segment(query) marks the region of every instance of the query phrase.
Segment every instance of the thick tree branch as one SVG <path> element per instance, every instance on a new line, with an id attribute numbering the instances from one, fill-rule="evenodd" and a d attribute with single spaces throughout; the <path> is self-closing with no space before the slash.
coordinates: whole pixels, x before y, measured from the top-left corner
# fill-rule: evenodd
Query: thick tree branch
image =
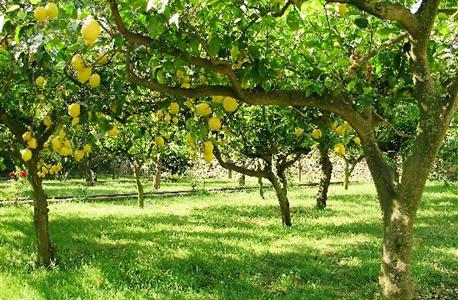
<path id="1" fill-rule="evenodd" d="M 362 0 L 327 0 L 327 3 L 347 3 L 353 5 L 361 10 L 380 18 L 380 19 L 390 21 L 395 21 L 399 23 L 413 36 L 417 36 L 418 32 L 418 23 L 415 17 L 408 8 L 398 3 L 380 2 L 376 1 Z"/>
<path id="2" fill-rule="evenodd" d="M 0 122 L 7 126 L 19 141 L 22 141 L 22 134 L 28 131 L 27 127 L 17 120 L 9 116 L 9 115 L 4 109 L 0 107 Z"/>
<path id="3" fill-rule="evenodd" d="M 221 166 L 226 169 L 232 170 L 239 173 L 252 177 L 266 177 L 264 172 L 260 170 L 255 170 L 240 166 L 232 162 L 228 161 L 224 161 L 224 160 L 220 151 L 216 145 L 214 147 L 214 153 L 216 158 Z"/>

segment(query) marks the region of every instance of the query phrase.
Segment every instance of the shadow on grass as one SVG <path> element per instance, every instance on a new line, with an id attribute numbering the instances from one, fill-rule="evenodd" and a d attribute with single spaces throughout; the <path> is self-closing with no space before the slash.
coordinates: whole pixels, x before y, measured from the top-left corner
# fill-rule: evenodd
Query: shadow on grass
<path id="1" fill-rule="evenodd" d="M 25 282 L 34 287 L 44 298 L 109 297 L 116 292 L 127 298 L 153 298 L 158 295 L 165 299 L 373 299 L 378 297 L 377 277 L 381 252 L 380 245 L 382 233 L 381 224 L 377 222 L 359 221 L 337 225 L 310 226 L 304 221 L 289 229 L 281 227 L 278 222 L 279 214 L 277 205 L 249 206 L 222 205 L 194 209 L 184 216 L 171 214 L 131 216 L 105 215 L 94 218 L 69 214 L 52 217 L 51 225 L 52 239 L 57 246 L 59 267 L 41 276 L 24 276 Z M 415 229 L 414 274 L 421 292 L 418 299 L 429 299 L 433 296 L 443 299 L 454 296 L 458 267 L 457 258 L 453 251 L 457 250 L 456 225 L 450 226 L 455 214 L 443 214 L 443 207 L 429 202 L 424 215 L 420 214 L 416 223 L 422 224 Z M 19 232 L 23 239 L 2 238 L 2 243 L 8 243 L 14 248 L 30 251 L 33 238 L 31 223 L 7 214 L 0 220 L 5 232 Z M 292 214 L 304 220 L 318 220 L 348 215 L 333 209 L 321 211 L 311 207 L 295 206 Z M 347 194 L 339 197 L 340 201 L 349 205 L 361 205 L 365 200 Z M 14 271 L 19 267 L 7 261 L 0 269 Z M 451 209 L 458 211 L 458 201 L 442 200 L 453 203 Z M 324 247 L 319 240 L 326 240 L 329 244 Z"/>

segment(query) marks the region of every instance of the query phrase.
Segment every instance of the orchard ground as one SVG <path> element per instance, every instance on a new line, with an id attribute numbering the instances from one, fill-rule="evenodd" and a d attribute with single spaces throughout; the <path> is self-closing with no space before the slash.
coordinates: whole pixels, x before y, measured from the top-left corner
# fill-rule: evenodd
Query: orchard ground
<path id="1" fill-rule="evenodd" d="M 143 210 L 136 207 L 135 200 L 104 202 L 51 204 L 50 225 L 51 237 L 57 248 L 58 264 L 49 271 L 34 268 L 36 254 L 32 221 L 32 206 L 0 207 L 0 299 L 146 299 L 379 299 L 379 288 L 376 279 L 379 272 L 382 231 L 379 206 L 372 183 L 353 184 L 347 192 L 340 186 L 331 186 L 329 206 L 325 211 L 314 208 L 316 188 L 292 188 L 290 193 L 293 216 L 293 228 L 281 227 L 276 197 L 271 189 L 267 190 L 266 199 L 262 199 L 257 191 L 232 193 L 201 193 L 195 196 L 159 198 L 149 197 Z M 458 299 L 458 185 L 444 187 L 443 183 L 431 183 L 427 186 L 415 226 L 413 269 L 419 299 Z M 46 184 L 51 194 L 63 194 L 74 185 L 73 193 L 82 186 L 75 181 L 68 181 L 64 187 L 52 181 Z M 119 192 L 119 183 L 108 182 L 101 185 L 105 192 Z M 218 183 L 224 185 L 235 185 L 235 181 Z M 174 188 L 189 188 L 189 186 L 175 184 Z M 127 186 L 135 187 L 132 181 Z"/>

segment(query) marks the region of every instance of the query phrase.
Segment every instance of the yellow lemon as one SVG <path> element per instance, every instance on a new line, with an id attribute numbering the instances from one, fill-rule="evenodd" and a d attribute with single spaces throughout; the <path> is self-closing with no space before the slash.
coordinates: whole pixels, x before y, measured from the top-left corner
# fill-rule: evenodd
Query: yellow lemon
<path id="1" fill-rule="evenodd" d="M 73 118 L 77 118 L 80 114 L 80 104 L 78 103 L 73 103 L 68 106 L 68 114 Z"/>
<path id="2" fill-rule="evenodd" d="M 348 9 L 345 3 L 338 3 L 336 7 L 336 10 L 340 15 L 344 15 L 348 10 Z"/>
<path id="3" fill-rule="evenodd" d="M 213 96 L 212 99 L 213 102 L 219 104 L 223 103 L 224 97 L 222 96 Z"/>
<path id="4" fill-rule="evenodd" d="M 189 89 L 191 86 L 192 85 L 188 82 L 183 82 L 185 83 L 182 83 L 181 87 L 185 89 Z"/>
<path id="5" fill-rule="evenodd" d="M 304 131 L 304 129 L 300 128 L 295 128 L 295 133 L 296 137 L 299 137 L 303 135 Z"/>
<path id="6" fill-rule="evenodd" d="M 344 147 L 343 143 L 337 143 L 334 147 L 334 151 L 338 154 L 344 156 L 345 154 L 345 145 Z"/>
<path id="7" fill-rule="evenodd" d="M 92 74 L 89 79 L 89 84 L 91 88 L 95 88 L 99 86 L 101 81 L 101 79 L 99 75 L 97 74 Z"/>
<path id="8" fill-rule="evenodd" d="M 79 71 L 77 71 L 77 78 L 79 82 L 84 83 L 89 80 L 92 74 L 92 69 L 89 67 L 82 67 L 84 68 Z"/>
<path id="9" fill-rule="evenodd" d="M 43 88 L 46 82 L 45 78 L 42 76 L 38 76 L 35 81 L 36 86 L 40 88 Z"/>
<path id="10" fill-rule="evenodd" d="M 179 106 L 179 104 L 175 102 L 172 102 L 169 106 L 169 112 L 172 114 L 178 114 L 180 109 Z"/>
<path id="11" fill-rule="evenodd" d="M 60 139 L 56 137 L 54 137 L 51 141 L 53 148 L 54 151 L 58 151 L 62 146 Z"/>
<path id="12" fill-rule="evenodd" d="M 92 148 L 90 144 L 86 144 L 83 146 L 83 150 L 85 154 L 86 153 L 87 154 L 92 152 Z"/>
<path id="13" fill-rule="evenodd" d="M 212 110 L 210 106 L 206 103 L 201 103 L 197 105 L 196 106 L 196 111 L 198 115 L 203 116 L 207 116 L 211 114 L 212 112 Z"/>
<path id="14" fill-rule="evenodd" d="M 46 8 L 41 6 L 38 6 L 34 11 L 34 16 L 37 21 L 42 22 L 47 20 L 48 16 L 48 12 Z"/>
<path id="15" fill-rule="evenodd" d="M 209 128 L 213 131 L 219 131 L 221 128 L 221 120 L 217 117 L 213 117 L 208 120 L 208 124 Z"/>
<path id="16" fill-rule="evenodd" d="M 164 117 L 164 121 L 166 122 L 170 122 L 171 120 L 171 115 L 168 113 L 166 113 Z"/>
<path id="17" fill-rule="evenodd" d="M 29 149 L 28 148 L 21 150 L 21 156 L 23 161 L 25 162 L 29 161 L 32 157 L 32 151 Z"/>
<path id="18" fill-rule="evenodd" d="M 117 127 L 115 126 L 113 126 L 112 129 L 107 132 L 108 136 L 113 137 L 117 137 L 115 136 L 119 135 L 119 131 Z"/>
<path id="19" fill-rule="evenodd" d="M 314 139 L 318 139 L 322 137 L 322 133 L 320 129 L 314 129 L 312 132 L 312 136 Z"/>
<path id="20" fill-rule="evenodd" d="M 74 126 L 78 125 L 80 121 L 80 118 L 78 117 L 74 118 L 73 119 L 71 125 Z"/>
<path id="21" fill-rule="evenodd" d="M 71 62 L 71 64 L 74 69 L 79 72 L 83 70 L 85 67 L 85 65 L 84 60 L 80 54 L 76 54 L 72 57 Z"/>
<path id="22" fill-rule="evenodd" d="M 165 143 L 165 141 L 163 137 L 162 136 L 158 136 L 156 137 L 155 138 L 155 142 L 157 146 L 162 147 Z"/>
<path id="23" fill-rule="evenodd" d="M 52 124 L 52 120 L 50 116 L 45 116 L 43 119 L 43 123 L 46 127 L 50 127 Z"/>
<path id="24" fill-rule="evenodd" d="M 179 79 L 183 79 L 185 75 L 185 73 L 181 70 L 177 70 L 176 73 L 177 78 Z"/>
<path id="25" fill-rule="evenodd" d="M 343 125 L 346 131 L 350 131 L 354 129 L 352 127 L 348 122 L 344 122 L 344 124 Z"/>
<path id="26" fill-rule="evenodd" d="M 223 101 L 223 107 L 227 112 L 231 113 L 237 110 L 238 106 L 238 104 L 237 100 L 231 97 L 225 97 Z"/>
<path id="27" fill-rule="evenodd" d="M 37 140 L 36 139 L 32 137 L 28 142 L 28 148 L 32 149 L 36 149 L 38 146 Z"/>
<path id="28" fill-rule="evenodd" d="M 47 16 L 50 20 L 58 18 L 59 13 L 59 9 L 57 5 L 53 3 L 49 2 L 50 3 L 47 3 L 46 7 L 45 7 L 47 11 Z"/>
<path id="29" fill-rule="evenodd" d="M 22 139 L 27 142 L 32 138 L 32 134 L 29 130 L 28 132 L 26 132 L 22 135 Z"/>
<path id="30" fill-rule="evenodd" d="M 213 152 L 214 148 L 214 146 L 212 142 L 210 141 L 205 141 L 204 144 L 204 152 Z"/>
<path id="31" fill-rule="evenodd" d="M 98 37 L 101 31 L 100 26 L 96 20 L 92 19 L 87 19 L 84 23 L 81 29 L 81 33 L 84 40 L 88 43 L 93 43 Z"/>
<path id="32" fill-rule="evenodd" d="M 204 160 L 208 163 L 212 162 L 214 158 L 214 156 L 213 152 L 205 152 L 203 158 L 204 156 Z"/>
<path id="33" fill-rule="evenodd" d="M 354 141 L 355 144 L 360 145 L 361 143 L 361 139 L 359 137 L 355 137 L 353 141 Z"/>
<path id="34" fill-rule="evenodd" d="M 74 154 L 74 156 L 76 160 L 77 161 L 79 162 L 80 161 L 84 158 L 85 152 L 81 150 L 76 150 Z"/>
<path id="35" fill-rule="evenodd" d="M 344 125 L 342 125 L 338 126 L 335 130 L 335 132 L 339 135 L 344 135 L 346 131 L 346 129 Z"/>

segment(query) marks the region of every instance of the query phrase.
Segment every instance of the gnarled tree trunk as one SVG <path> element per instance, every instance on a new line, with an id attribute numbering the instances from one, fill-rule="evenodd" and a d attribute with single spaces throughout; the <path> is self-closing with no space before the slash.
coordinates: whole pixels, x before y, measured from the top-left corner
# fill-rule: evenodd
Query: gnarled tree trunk
<path id="1" fill-rule="evenodd" d="M 278 200 L 282 219 L 282 223 L 283 225 L 288 227 L 292 226 L 291 215 L 290 206 L 289 201 L 287 195 L 287 190 L 283 188 L 279 181 L 275 178 L 276 177 L 272 175 L 268 176 L 269 181 L 271 182 L 275 190 Z"/>
<path id="2" fill-rule="evenodd" d="M 49 223 L 48 214 L 49 210 L 47 201 L 47 197 L 43 189 L 42 180 L 37 174 L 38 171 L 37 166 L 37 161 L 33 159 L 27 163 L 28 171 L 28 178 L 32 188 L 32 194 L 34 209 L 34 222 L 38 254 L 37 264 L 40 266 L 49 267 L 54 259 L 54 253 L 51 245 L 49 233 Z"/>
<path id="3" fill-rule="evenodd" d="M 320 154 L 320 158 L 319 162 L 321 167 L 322 174 L 321 176 L 319 188 L 316 199 L 316 203 L 317 207 L 322 209 L 326 207 L 327 203 L 327 198 L 329 186 L 331 181 L 332 171 L 332 164 L 329 157 L 329 153 L 327 148 L 321 147 L 319 150 Z"/>
<path id="4" fill-rule="evenodd" d="M 383 257 L 379 279 L 379 283 L 382 288 L 383 295 L 388 299 L 412 299 L 414 295 L 414 289 L 411 280 L 411 258 L 413 234 L 413 224 L 416 210 L 407 205 L 409 201 L 404 200 L 395 196 L 393 199 L 385 199 L 393 204 L 388 207 L 383 216 L 384 233 L 383 242 Z"/>

